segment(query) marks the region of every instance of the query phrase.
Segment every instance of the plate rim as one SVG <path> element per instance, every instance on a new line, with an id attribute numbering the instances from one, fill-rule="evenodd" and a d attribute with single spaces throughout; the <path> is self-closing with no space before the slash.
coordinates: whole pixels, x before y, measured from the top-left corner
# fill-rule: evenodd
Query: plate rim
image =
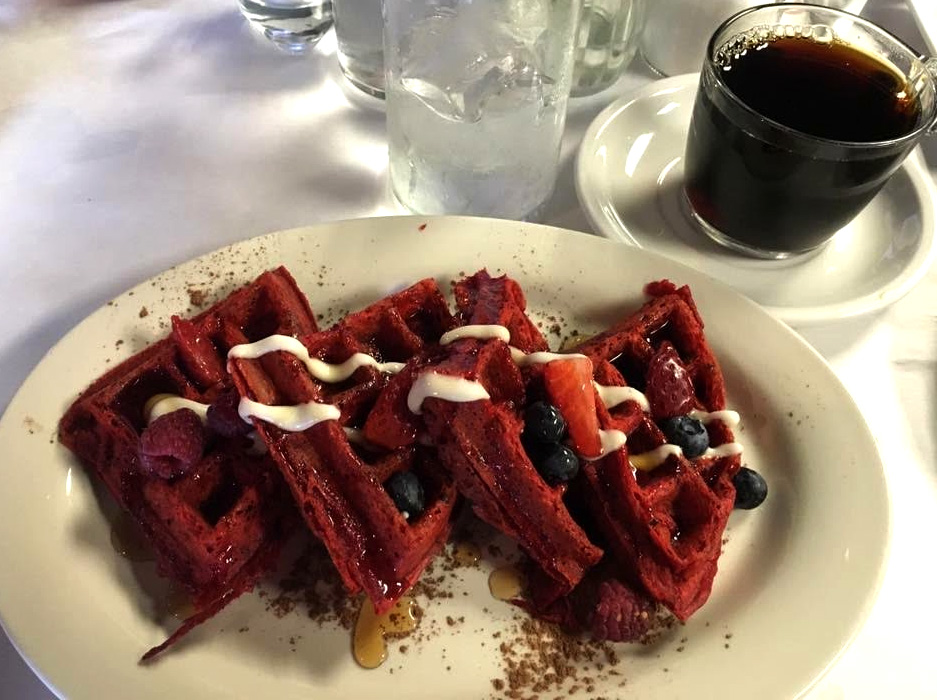
<path id="1" fill-rule="evenodd" d="M 899 301 L 918 285 L 937 257 L 937 186 L 926 167 L 919 144 L 909 155 L 900 168 L 906 173 L 921 202 L 921 237 L 918 249 L 896 279 L 869 293 L 844 301 L 807 306 L 781 306 L 760 304 L 765 310 L 786 323 L 796 326 L 810 326 L 826 322 L 854 318 L 879 311 Z M 603 203 L 608 203 L 597 193 L 602 189 L 594 169 L 589 167 L 590 151 L 600 132 L 609 126 L 623 109 L 638 100 L 645 99 L 665 90 L 678 91 L 697 89 L 700 73 L 682 74 L 656 80 L 620 96 L 608 105 L 592 120 L 584 133 L 575 157 L 574 180 L 578 200 L 590 224 L 598 235 L 614 241 L 669 257 L 639 243 L 622 221 L 622 232 L 602 213 Z M 692 268 L 709 276 L 710 272 L 702 268 Z"/>
<path id="2" fill-rule="evenodd" d="M 878 444 L 866 419 L 855 400 L 828 363 L 806 340 L 778 319 L 767 314 L 761 306 L 726 284 L 686 265 L 650 250 L 638 248 L 637 255 L 665 261 L 667 265 L 685 270 L 692 276 L 703 277 L 721 294 L 728 294 L 758 314 L 812 357 L 818 368 L 837 385 L 842 395 L 861 424 L 863 435 L 874 449 L 868 456 L 870 466 L 881 487 L 884 520 L 881 541 L 876 561 L 875 578 L 862 600 L 862 606 L 851 615 L 849 625 L 836 650 L 831 652 L 827 663 L 802 688 L 797 697 L 805 695 L 821 681 L 847 650 L 863 628 L 876 602 L 883 583 L 890 554 L 893 516 L 884 463 Z M 242 240 L 223 246 L 170 267 L 133 285 L 111 300 L 102 304 L 75 324 L 43 355 L 17 390 L 0 418 L 0 436 L 12 429 L 9 425 L 14 408 L 24 400 L 25 387 L 42 369 L 48 358 L 77 333 L 93 317 L 105 314 L 113 301 L 124 299 L 161 276 L 189 265 L 195 266 L 222 252 L 261 245 L 265 242 L 282 237 L 314 234 L 325 229 L 341 229 L 349 224 L 359 225 L 385 222 L 407 224 L 443 222 L 447 224 L 475 226 L 494 225 L 510 227 L 516 231 L 528 229 L 551 231 L 557 236 L 583 237 L 596 241 L 605 239 L 584 232 L 533 223 L 470 217 L 404 215 L 361 219 L 349 219 L 281 230 Z M 22 636 L 15 631 L 16 624 L 4 610 L 4 590 L 0 585 L 0 623 L 14 647 L 29 667 L 51 692 L 60 697 L 66 697 L 52 682 L 53 673 L 25 651 Z"/>

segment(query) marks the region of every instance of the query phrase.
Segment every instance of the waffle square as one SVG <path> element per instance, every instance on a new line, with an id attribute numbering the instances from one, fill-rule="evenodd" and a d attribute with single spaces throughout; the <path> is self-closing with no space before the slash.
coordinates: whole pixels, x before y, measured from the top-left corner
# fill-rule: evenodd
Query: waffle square
<path id="1" fill-rule="evenodd" d="M 332 382 L 315 377 L 294 353 L 276 351 L 254 359 L 232 358 L 229 365 L 236 385 L 244 398 L 269 406 L 291 406 L 312 402 L 337 407 L 338 420 L 325 420 L 300 431 L 286 431 L 262 419 L 254 423 L 285 479 L 309 528 L 323 541 L 350 594 L 362 590 L 370 597 L 378 614 L 385 611 L 412 586 L 448 536 L 456 494 L 449 477 L 436 466 L 435 449 L 415 444 L 415 435 L 390 446 L 359 444 L 358 433 L 391 375 L 371 362 Z M 435 281 L 427 279 L 349 316 L 329 330 L 300 337 L 310 357 L 338 366 L 361 353 L 380 363 L 402 363 L 428 350 L 455 322 Z M 423 485 L 427 507 L 418 516 L 404 517 L 383 486 L 392 474 L 412 469 Z"/>
<path id="2" fill-rule="evenodd" d="M 742 463 L 730 424 L 718 416 L 726 409 L 724 377 L 703 332 L 703 324 L 687 286 L 679 289 L 664 281 L 647 286 L 656 296 L 619 323 L 585 342 L 574 349 L 592 360 L 597 383 L 609 386 L 631 386 L 647 392 L 648 367 L 664 343 L 672 345 L 692 384 L 691 410 L 714 415 L 706 424 L 712 449 L 691 460 L 681 453 L 664 453 L 649 470 L 642 459 L 667 443 L 658 419 L 631 400 L 610 409 L 598 402 L 600 427 L 625 431 L 629 447 L 583 465 L 583 480 L 576 491 L 587 503 L 585 510 L 599 527 L 626 579 L 635 583 L 684 621 L 708 599 L 722 546 L 722 536 L 736 497 L 732 479 Z"/>
<path id="3" fill-rule="evenodd" d="M 511 354 L 547 351 L 547 342 L 526 314 L 526 301 L 519 285 L 506 276 L 494 278 L 483 270 L 456 283 L 454 290 L 462 326 L 501 326 L 507 329 L 513 349 L 504 340 L 467 337 L 429 351 L 391 380 L 371 417 L 379 425 L 410 424 L 412 436 L 424 430 L 429 441 L 438 447 L 441 464 L 450 473 L 459 492 L 468 498 L 476 515 L 519 542 L 530 557 L 558 582 L 556 596 L 570 591 L 602 554 L 571 516 L 563 502 L 564 487 L 549 486 L 531 462 L 520 439 L 523 428 L 521 412 L 526 402 L 525 377 Z M 460 402 L 430 397 L 424 401 L 419 415 L 414 414 L 406 399 L 417 378 L 427 372 L 479 384 L 486 390 L 489 400 Z"/>
<path id="4" fill-rule="evenodd" d="M 213 437 L 199 462 L 184 475 L 168 480 L 154 476 L 140 467 L 139 439 L 147 424 L 146 406 L 155 395 L 168 394 L 207 405 L 233 387 L 225 368 L 227 350 L 233 345 L 258 339 L 271 333 L 310 334 L 318 328 L 310 307 L 287 270 L 280 268 L 264 274 L 191 320 L 174 318 L 172 335 L 144 349 L 92 383 L 69 408 L 59 424 L 59 438 L 105 486 L 120 506 L 129 513 L 153 547 L 159 571 L 182 585 L 192 596 L 196 613 L 164 644 L 149 652 L 150 658 L 253 585 L 257 578 L 274 564 L 278 549 L 297 520 L 285 486 L 271 459 L 250 449 L 250 439 Z"/>

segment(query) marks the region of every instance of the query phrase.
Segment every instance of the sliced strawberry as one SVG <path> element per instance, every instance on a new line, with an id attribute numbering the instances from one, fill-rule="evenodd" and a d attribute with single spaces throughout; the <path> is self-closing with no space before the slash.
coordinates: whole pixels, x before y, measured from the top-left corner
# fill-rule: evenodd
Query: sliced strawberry
<path id="1" fill-rule="evenodd" d="M 693 385 L 685 367 L 676 351 L 669 342 L 664 342 L 651 359 L 647 371 L 645 393 L 649 402 L 652 415 L 656 418 L 668 418 L 687 414 L 695 405 L 695 395 Z"/>
<path id="2" fill-rule="evenodd" d="M 543 377 L 546 391 L 553 405 L 557 407 L 567 423 L 569 437 L 574 451 L 583 457 L 594 458 L 601 454 L 601 445 L 595 401 L 595 394 L 592 384 L 592 362 L 586 358 L 571 358 L 551 362 L 545 365 Z"/>

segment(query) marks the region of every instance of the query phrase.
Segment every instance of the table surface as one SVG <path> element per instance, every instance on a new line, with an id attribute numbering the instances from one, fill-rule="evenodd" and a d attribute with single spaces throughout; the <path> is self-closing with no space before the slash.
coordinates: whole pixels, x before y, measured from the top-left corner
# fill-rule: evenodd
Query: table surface
<path id="1" fill-rule="evenodd" d="M 0 411 L 39 359 L 71 327 L 111 297 L 172 265 L 218 247 L 275 230 L 333 220 L 398 213 L 386 185 L 387 156 L 382 103 L 360 95 L 342 82 L 331 32 L 308 57 L 280 55 L 246 27 L 232 0 L 100 0 L 0 0 L 0 165 L 0 296 L 7 311 L 0 321 Z M 923 604 L 937 576 L 932 534 L 937 530 L 937 443 L 934 438 L 937 409 L 937 271 L 932 269 L 917 289 L 886 311 L 869 317 L 800 330 L 833 367 L 864 412 L 884 456 L 893 511 L 893 541 L 882 593 L 860 636 L 810 697 L 814 700 L 937 697 L 929 630 L 937 629 L 937 606 Z M 586 126 L 607 103 L 656 77 L 638 58 L 620 81 L 605 93 L 571 102 L 558 183 L 543 222 L 582 231 L 591 230 L 574 192 L 573 159 Z M 0 698 L 36 700 L 52 698 L 0 630 Z M 926 47 L 904 2 L 871 0 L 863 11 L 916 47 Z M 927 143 L 923 150 L 932 174 L 937 174 L 937 143 Z"/>

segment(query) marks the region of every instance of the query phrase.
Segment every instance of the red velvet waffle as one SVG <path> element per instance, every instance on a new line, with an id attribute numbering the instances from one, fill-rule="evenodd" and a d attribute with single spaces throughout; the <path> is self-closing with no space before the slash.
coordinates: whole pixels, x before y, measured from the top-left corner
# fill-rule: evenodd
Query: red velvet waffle
<path id="1" fill-rule="evenodd" d="M 450 472 L 459 491 L 470 500 L 476 515 L 517 540 L 533 559 L 558 582 L 557 596 L 569 591 L 602 555 L 572 518 L 563 503 L 564 487 L 550 487 L 536 470 L 521 443 L 523 425 L 520 412 L 525 402 L 524 380 L 505 341 L 461 339 L 415 362 L 392 380 L 370 418 L 381 425 L 423 422 L 445 468 Z M 506 277 L 492 278 L 484 270 L 454 286 L 460 320 L 467 325 L 503 325 L 510 331 L 511 345 L 525 352 L 547 350 L 547 343 L 525 314 L 526 301 L 518 284 Z M 490 400 L 460 403 L 427 397 L 421 417 L 414 417 L 404 401 L 417 375 L 429 371 L 479 382 L 489 392 Z"/>
<path id="2" fill-rule="evenodd" d="M 628 458 L 667 443 L 656 421 L 661 417 L 641 411 L 633 401 L 609 411 L 598 402 L 600 426 L 620 429 L 628 434 L 628 450 L 618 450 L 600 460 L 583 463 L 583 477 L 577 493 L 584 494 L 590 511 L 627 578 L 637 583 L 681 619 L 686 619 L 708 599 L 721 548 L 723 531 L 734 502 L 732 478 L 740 466 L 740 455 L 689 458 L 671 454 L 662 465 L 648 471 L 633 469 Z M 679 398 L 682 413 L 695 408 L 710 412 L 725 409 L 725 393 L 722 373 L 705 339 L 702 323 L 687 286 L 678 290 L 668 283 L 656 283 L 648 288 L 659 295 L 632 316 L 575 348 L 594 362 L 596 381 L 606 385 L 630 385 L 656 397 L 659 387 L 648 385 L 649 368 L 667 342 L 673 346 L 691 381 L 687 400 Z M 712 447 L 733 442 L 732 430 L 723 422 L 716 421 L 707 426 Z"/>
<path id="3" fill-rule="evenodd" d="M 347 380 L 332 385 L 315 379 L 294 355 L 279 350 L 257 359 L 234 359 L 229 365 L 241 395 L 267 405 L 292 405 L 313 401 L 334 405 L 342 412 L 339 420 L 325 420 L 301 432 L 287 432 L 259 419 L 254 423 L 290 487 L 309 528 L 322 539 L 350 594 L 364 589 L 378 613 L 385 611 L 413 584 L 447 536 L 456 495 L 449 478 L 437 468 L 433 449 L 413 444 L 413 440 L 389 450 L 352 447 L 344 427 L 361 428 L 378 394 L 390 377 L 372 366 L 359 367 Z M 333 329 L 300 337 L 311 357 L 338 364 L 356 353 L 366 353 L 381 362 L 403 362 L 429 348 L 455 323 L 435 282 L 427 279 L 346 318 Z M 405 518 L 382 486 L 393 473 L 407 469 L 414 470 L 423 485 L 427 507 L 418 517 Z"/>
<path id="4" fill-rule="evenodd" d="M 185 475 L 170 479 L 159 478 L 143 470 L 138 454 L 141 433 L 146 426 L 145 405 L 156 394 L 172 394 L 207 404 L 232 386 L 224 366 L 227 349 L 235 344 L 255 340 L 272 333 L 309 334 L 317 327 L 308 303 L 287 271 L 282 268 L 267 273 L 188 322 L 174 318 L 172 336 L 157 342 L 105 374 L 80 395 L 59 423 L 59 437 L 107 487 L 117 502 L 132 516 L 152 545 L 160 572 L 182 584 L 194 598 L 195 613 L 166 643 L 150 651 L 145 658 L 154 655 L 244 591 L 250 589 L 258 576 L 272 564 L 286 533 L 294 522 L 294 512 L 281 478 L 268 456 L 251 453 L 249 439 L 212 437 L 201 458 Z"/>

